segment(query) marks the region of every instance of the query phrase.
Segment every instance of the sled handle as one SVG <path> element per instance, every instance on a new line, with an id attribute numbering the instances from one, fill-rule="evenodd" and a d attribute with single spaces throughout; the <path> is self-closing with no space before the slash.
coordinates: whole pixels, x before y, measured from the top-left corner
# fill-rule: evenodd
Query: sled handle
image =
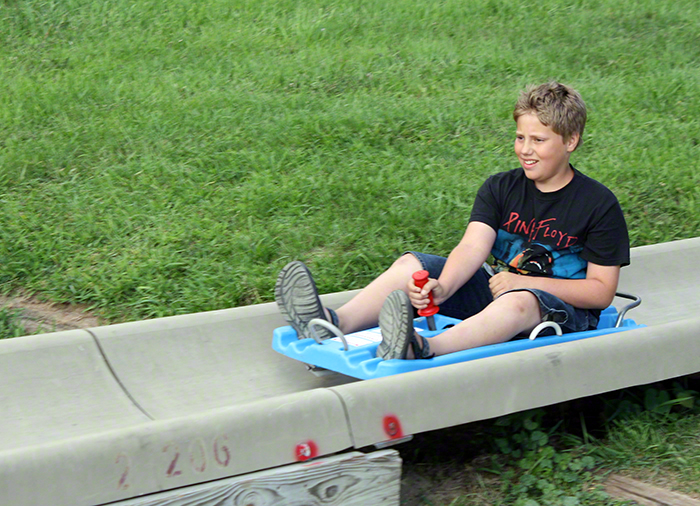
<path id="1" fill-rule="evenodd" d="M 419 316 L 427 317 L 435 315 L 439 310 L 439 306 L 434 305 L 432 290 L 429 294 L 429 303 L 427 307 L 423 309 L 418 310 L 417 312 Z M 421 288 L 428 282 L 429 274 L 427 270 L 420 270 L 415 272 L 412 276 L 416 287 Z"/>
<path id="2" fill-rule="evenodd" d="M 323 327 L 327 329 L 337 336 L 342 341 L 345 352 L 349 349 L 347 341 L 342 331 L 338 327 L 327 321 L 319 318 L 314 318 L 308 322 L 308 328 L 310 331 L 312 338 L 319 344 L 323 344 L 323 340 L 318 336 L 314 327 L 319 326 Z"/>
<path id="3" fill-rule="evenodd" d="M 622 324 L 625 315 L 628 311 L 637 307 L 641 304 L 642 300 L 640 296 L 620 292 L 616 292 L 616 297 L 624 298 L 633 301 L 625 306 L 619 311 L 617 319 L 615 324 L 615 328 L 619 328 Z"/>
<path id="4" fill-rule="evenodd" d="M 562 330 L 559 324 L 555 322 L 551 321 L 546 321 L 537 325 L 531 332 L 529 336 L 529 340 L 534 340 L 544 329 L 549 328 L 553 328 L 557 336 L 562 336 Z"/>

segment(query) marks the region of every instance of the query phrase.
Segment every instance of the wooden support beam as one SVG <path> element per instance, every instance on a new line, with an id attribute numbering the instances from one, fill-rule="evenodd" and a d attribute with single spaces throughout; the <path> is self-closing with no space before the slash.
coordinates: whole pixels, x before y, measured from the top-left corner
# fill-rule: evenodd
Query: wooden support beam
<path id="1" fill-rule="evenodd" d="M 610 496 L 621 499 L 632 500 L 638 504 L 644 506 L 700 506 L 700 500 L 674 492 L 650 485 L 633 479 L 618 475 L 611 475 L 606 481 L 605 486 L 605 490 Z"/>
<path id="2" fill-rule="evenodd" d="M 368 454 L 352 452 L 295 464 L 155 494 L 116 503 L 112 506 L 212 506 L 224 504 L 228 506 L 270 506 L 284 504 L 339 506 L 399 506 L 400 497 L 401 461 L 397 450 L 382 450 Z"/>

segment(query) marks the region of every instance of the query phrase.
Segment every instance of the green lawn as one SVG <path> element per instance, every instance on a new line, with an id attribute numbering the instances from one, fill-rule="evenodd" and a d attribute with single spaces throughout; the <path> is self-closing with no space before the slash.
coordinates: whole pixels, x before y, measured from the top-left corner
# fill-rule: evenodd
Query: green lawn
<path id="1" fill-rule="evenodd" d="M 554 78 L 578 87 L 587 102 L 590 120 L 574 165 L 613 188 L 625 209 L 634 246 L 698 235 L 698 141 L 700 137 L 699 6 L 695 0 L 528 2 L 490 0 L 425 2 L 415 0 L 327 2 L 192 0 L 167 2 L 67 0 L 60 2 L 5 0 L 0 5 L 0 287 L 6 292 L 22 289 L 54 301 L 85 303 L 113 322 L 215 309 L 271 300 L 275 274 L 289 259 L 300 258 L 311 264 L 322 292 L 361 287 L 407 248 L 446 254 L 462 235 L 476 189 L 488 174 L 518 166 L 512 152 L 514 99 L 524 86 Z"/>
<path id="2" fill-rule="evenodd" d="M 276 272 L 291 259 L 302 259 L 312 267 L 321 293 L 362 287 L 408 248 L 446 255 L 463 234 L 476 190 L 488 174 L 517 167 L 512 150 L 514 100 L 524 86 L 556 78 L 579 89 L 588 105 L 589 117 L 583 145 L 573 156 L 574 165 L 614 190 L 626 213 L 633 246 L 700 236 L 700 64 L 700 4 L 695 0 L 471 0 L 467 1 L 365 0 L 295 2 L 290 0 L 55 1 L 0 0 L 0 293 L 28 292 L 50 301 L 85 304 L 111 323 L 271 301 Z M 491 451 L 504 453 L 475 474 L 482 486 L 490 475 L 499 478 L 456 499 L 453 504 L 610 504 L 604 496 L 589 493 L 591 460 L 610 469 L 632 468 L 654 474 L 697 476 L 697 410 L 666 419 L 640 416 L 612 427 L 600 444 L 527 414 L 515 415 L 504 430 L 498 421 L 484 431 L 502 441 Z M 0 314 L 10 335 L 22 333 L 15 313 Z"/>

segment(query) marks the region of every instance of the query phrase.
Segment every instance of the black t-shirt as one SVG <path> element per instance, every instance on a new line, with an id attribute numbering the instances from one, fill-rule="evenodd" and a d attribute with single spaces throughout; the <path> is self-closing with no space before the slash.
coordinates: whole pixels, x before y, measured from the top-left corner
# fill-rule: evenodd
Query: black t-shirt
<path id="1" fill-rule="evenodd" d="M 514 272 L 570 279 L 586 278 L 587 261 L 603 266 L 628 265 L 630 260 L 628 232 L 621 208 L 614 194 L 602 184 L 572 168 L 575 176 L 563 189 L 549 193 L 540 192 L 532 181 L 527 178 L 521 168 L 490 176 L 477 193 L 470 220 L 485 223 L 498 232 L 492 252 L 498 267 Z"/>

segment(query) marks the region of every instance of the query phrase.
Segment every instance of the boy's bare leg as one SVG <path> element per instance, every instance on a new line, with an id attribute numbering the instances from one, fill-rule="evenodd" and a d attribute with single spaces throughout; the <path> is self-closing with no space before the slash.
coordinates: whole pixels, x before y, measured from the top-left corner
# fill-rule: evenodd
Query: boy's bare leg
<path id="1" fill-rule="evenodd" d="M 377 326 L 380 310 L 387 296 L 394 290 L 402 290 L 406 291 L 408 283 L 413 273 L 424 268 L 415 256 L 409 253 L 402 256 L 395 261 L 390 268 L 374 280 L 352 299 L 336 311 L 338 316 L 340 329 L 346 334 Z"/>
<path id="2" fill-rule="evenodd" d="M 440 355 L 491 344 L 504 342 L 523 332 L 528 332 L 541 322 L 540 304 L 534 294 L 526 291 L 519 291 L 506 293 L 489 304 L 483 311 L 438 335 L 429 339 L 430 352 Z M 408 357 L 413 358 L 411 352 Z"/>

